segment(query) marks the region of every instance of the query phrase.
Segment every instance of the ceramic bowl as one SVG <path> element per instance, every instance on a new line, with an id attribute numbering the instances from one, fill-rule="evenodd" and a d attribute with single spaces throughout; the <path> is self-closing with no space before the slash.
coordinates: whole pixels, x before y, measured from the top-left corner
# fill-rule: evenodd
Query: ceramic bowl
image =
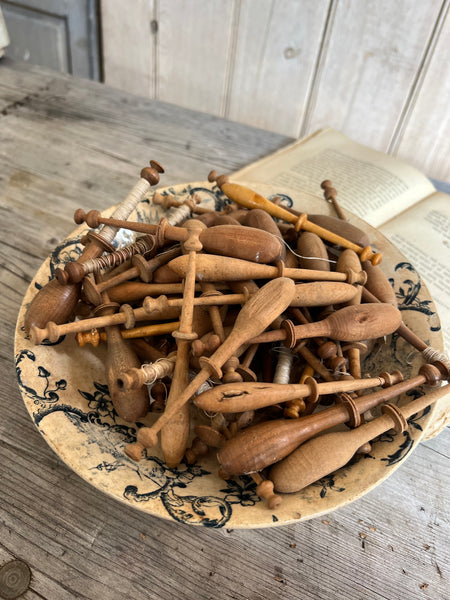
<path id="1" fill-rule="evenodd" d="M 346 466 L 297 493 L 284 495 L 281 505 L 275 510 L 269 510 L 265 502 L 256 495 L 256 485 L 250 476 L 241 476 L 226 481 L 217 476 L 218 466 L 214 453 L 193 465 L 182 464 L 173 469 L 166 467 L 158 447 L 147 451 L 146 457 L 139 464 L 126 457 L 123 451 L 125 444 L 134 441 L 138 425 L 150 425 L 158 416 L 151 413 L 138 424 L 124 422 L 116 415 L 110 400 L 103 367 L 104 346 L 79 348 L 72 336 L 66 336 L 54 344 L 33 346 L 25 334 L 23 325 L 25 312 L 34 294 L 53 277 L 56 266 L 77 258 L 81 251 L 80 239 L 88 228 L 81 225 L 56 248 L 39 269 L 26 294 L 18 318 L 15 342 L 15 356 L 18 381 L 26 407 L 41 435 L 66 464 L 97 489 L 122 502 L 146 513 L 163 518 L 206 527 L 251 528 L 279 525 L 306 520 L 340 508 L 361 497 L 392 474 L 418 444 L 435 411 L 432 407 L 410 419 L 408 429 L 400 435 L 385 433 L 374 443 L 369 456 L 355 458 Z M 378 232 L 355 216 L 350 216 L 351 222 L 368 233 L 373 248 L 383 253 L 382 269 L 391 279 L 405 323 L 424 340 L 439 350 L 443 345 L 439 321 L 430 295 L 414 268 L 397 249 Z M 384 371 L 401 370 L 405 378 L 416 374 L 423 361 L 421 355 L 394 333 L 381 343 L 377 343 L 364 361 L 362 373 L 376 375 Z M 252 188 L 269 198 L 279 195 L 285 205 L 294 207 L 303 212 L 332 214 L 332 207 L 320 198 L 304 200 L 295 192 L 255 183 Z M 160 189 L 162 193 L 185 194 L 195 190 L 209 208 L 221 209 L 227 200 L 218 188 L 206 181 Z M 140 203 L 130 220 L 157 222 L 163 212 L 147 200 Z M 421 393 L 417 391 L 401 399 L 400 404 Z M 130 236 L 118 233 L 123 242 Z M 106 216 L 112 213 L 113 207 L 104 212 Z"/>

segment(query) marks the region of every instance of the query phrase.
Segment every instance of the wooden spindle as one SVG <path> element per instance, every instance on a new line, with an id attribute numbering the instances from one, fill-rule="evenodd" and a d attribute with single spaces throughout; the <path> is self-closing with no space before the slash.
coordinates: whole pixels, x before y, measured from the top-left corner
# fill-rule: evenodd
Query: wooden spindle
<path id="1" fill-rule="evenodd" d="M 276 267 L 266 264 L 259 264 L 237 258 L 205 254 L 198 256 L 197 279 L 213 282 L 220 281 L 228 281 L 226 282 L 259 279 L 269 279 L 279 277 L 288 277 L 294 280 L 316 281 L 346 282 L 351 284 L 358 283 L 364 284 L 367 276 L 363 270 L 358 273 L 351 271 L 344 273 L 319 271 L 310 269 L 289 269 L 285 267 L 281 260 Z M 186 271 L 187 265 L 186 257 L 180 256 L 167 263 L 171 270 L 182 277 Z"/>

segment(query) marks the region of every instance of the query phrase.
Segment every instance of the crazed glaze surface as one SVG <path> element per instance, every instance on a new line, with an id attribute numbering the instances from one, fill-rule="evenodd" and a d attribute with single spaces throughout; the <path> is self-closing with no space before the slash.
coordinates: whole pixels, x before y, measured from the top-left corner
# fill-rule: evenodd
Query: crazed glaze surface
<path id="1" fill-rule="evenodd" d="M 171 470 L 163 462 L 158 448 L 149 450 L 142 462 L 136 463 L 124 456 L 123 448 L 126 443 L 133 442 L 138 428 L 152 423 L 158 416 L 150 414 L 137 424 L 126 423 L 116 416 L 109 397 L 103 368 L 104 348 L 79 348 L 72 337 L 63 338 L 55 344 L 33 346 L 24 333 L 23 322 L 27 306 L 40 287 L 53 277 L 56 267 L 79 256 L 81 252 L 80 238 L 87 227 L 81 226 L 59 245 L 39 269 L 26 294 L 18 317 L 15 341 L 15 356 L 18 381 L 25 404 L 36 426 L 46 441 L 67 465 L 98 489 L 125 503 L 155 516 L 207 527 L 247 528 L 272 526 L 304 520 L 330 512 L 359 498 L 390 475 L 401 463 L 420 440 L 426 427 L 432 422 L 433 409 L 429 409 L 409 420 L 409 429 L 400 435 L 383 434 L 374 445 L 370 454 L 354 459 L 345 467 L 300 492 L 283 496 L 283 503 L 273 512 L 256 495 L 256 485 L 250 477 L 245 476 L 225 481 L 217 476 L 218 464 L 213 454 L 194 465 L 182 464 Z M 353 216 L 351 222 L 369 234 L 373 248 L 383 253 L 382 269 L 390 276 L 404 321 L 419 337 L 440 351 L 443 347 L 439 320 L 429 293 L 412 265 L 380 233 Z M 377 343 L 363 364 L 363 376 L 398 369 L 407 377 L 415 375 L 423 361 L 420 354 L 394 333 L 385 343 Z M 330 206 L 320 198 L 300 201 L 297 193 L 258 184 L 249 185 L 267 197 L 282 196 L 283 203 L 305 212 L 333 214 Z M 162 193 L 184 194 L 193 190 L 200 194 L 207 206 L 218 210 L 228 201 L 218 188 L 208 183 L 201 182 L 159 189 Z M 163 213 L 147 200 L 141 203 L 129 219 L 156 222 Z M 130 232 L 123 232 L 117 237 L 126 244 L 130 241 Z M 413 391 L 402 402 L 420 395 L 420 391 Z M 105 217 L 112 213 L 112 208 L 104 212 Z"/>

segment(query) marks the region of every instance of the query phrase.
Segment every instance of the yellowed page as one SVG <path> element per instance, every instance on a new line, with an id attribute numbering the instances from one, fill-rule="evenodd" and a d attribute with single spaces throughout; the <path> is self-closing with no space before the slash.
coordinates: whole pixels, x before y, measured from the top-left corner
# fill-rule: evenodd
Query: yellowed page
<path id="1" fill-rule="evenodd" d="M 378 229 L 401 251 L 419 273 L 429 290 L 437 308 L 441 322 L 445 345 L 448 353 L 450 349 L 450 196 L 443 193 L 437 192 L 411 208 L 400 216 L 391 220 Z"/>
<path id="2" fill-rule="evenodd" d="M 320 183 L 326 179 L 330 179 L 338 191 L 338 201 L 345 208 L 358 215 L 376 228 L 392 217 L 399 214 L 435 191 L 433 184 L 416 169 L 396 158 L 371 149 L 352 141 L 340 132 L 328 128 L 296 142 L 274 154 L 252 164 L 233 174 L 233 181 L 254 181 L 277 184 L 314 194 L 324 202 Z"/>

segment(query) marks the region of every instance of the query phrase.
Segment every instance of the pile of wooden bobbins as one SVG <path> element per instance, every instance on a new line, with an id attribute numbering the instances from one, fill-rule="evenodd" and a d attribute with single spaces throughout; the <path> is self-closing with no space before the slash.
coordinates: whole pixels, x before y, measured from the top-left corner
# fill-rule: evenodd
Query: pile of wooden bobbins
<path id="1" fill-rule="evenodd" d="M 180 198 L 153 192 L 151 200 L 169 210 L 157 224 L 131 222 L 127 219 L 139 202 L 148 197 L 164 169 L 152 160 L 135 186 L 109 219 L 97 211 L 75 211 L 75 222 L 92 228 L 83 239 L 84 249 L 79 259 L 58 269 L 54 278 L 36 294 L 27 311 L 24 326 L 32 342 L 56 341 L 63 335 L 75 334 L 78 345 L 107 343 L 105 371 L 111 400 L 119 418 L 139 424 L 136 442 L 125 446 L 127 456 L 138 462 L 159 440 L 165 462 L 173 468 L 183 461 L 191 464 L 215 448 L 221 477 L 251 474 L 257 484 L 257 492 L 273 510 L 282 500 L 276 492 L 296 492 L 347 463 L 357 453 L 371 452 L 370 441 L 389 429 L 404 431 L 409 418 L 447 393 L 449 366 L 447 358 L 430 348 L 403 324 L 392 288 L 379 265 L 382 256 L 373 252 L 366 234 L 345 220 L 330 180 L 321 183 L 325 199 L 335 205 L 337 217 L 300 214 L 212 172 L 208 176 L 231 201 L 220 213 L 201 206 L 195 194 Z M 397 332 L 425 357 L 417 375 L 405 381 L 400 371 L 361 376 L 361 361 L 375 340 Z M 400 408 L 388 401 L 422 384 L 437 388 Z M 112 241 L 120 227 L 143 234 L 135 242 L 116 251 Z M 138 423 L 150 410 L 161 414 L 150 428 Z M 368 411 L 381 404 L 383 415 L 367 421 Z M 343 423 L 349 429 L 333 433 L 321 433 Z M 196 411 L 195 437 L 192 441 L 192 411 Z"/>

